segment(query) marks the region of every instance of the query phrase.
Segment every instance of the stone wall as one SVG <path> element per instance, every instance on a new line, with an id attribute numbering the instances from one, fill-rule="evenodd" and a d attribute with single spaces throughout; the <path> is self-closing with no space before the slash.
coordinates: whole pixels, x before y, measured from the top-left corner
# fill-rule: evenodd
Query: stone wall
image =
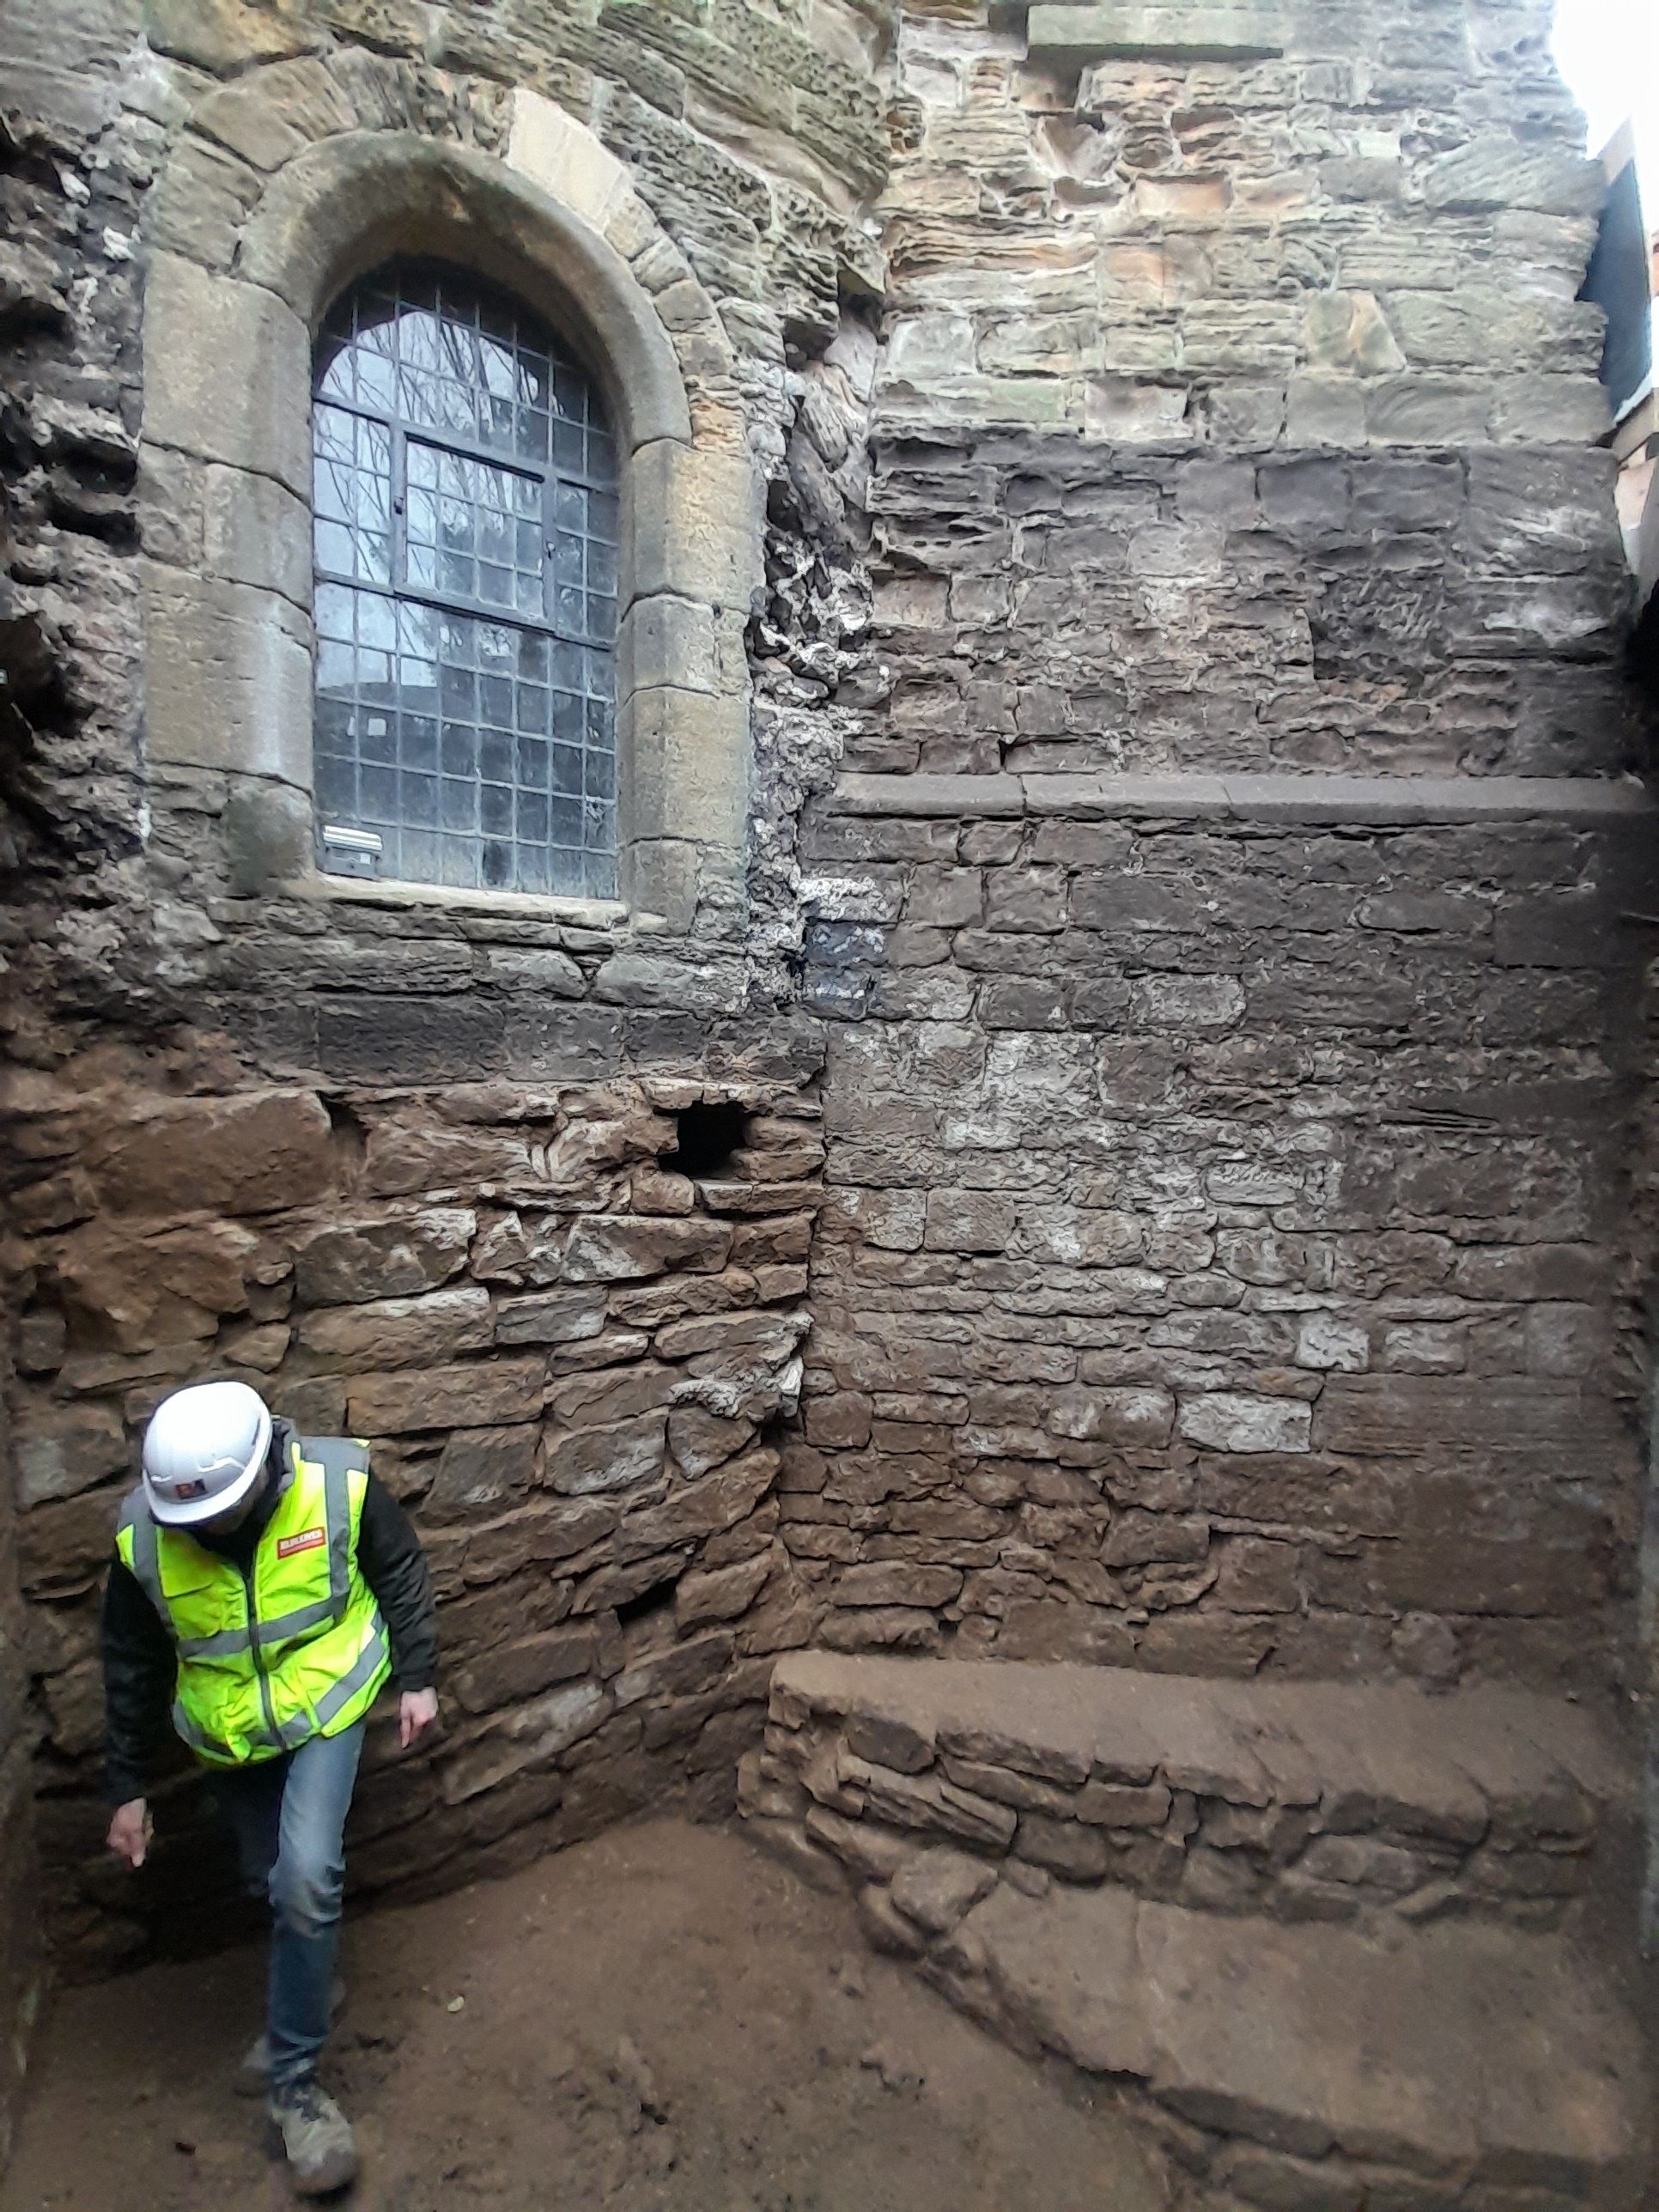
<path id="1" fill-rule="evenodd" d="M 7 1091 L 31 1057 L 29 987 L 17 982 L 46 945 L 68 995 L 88 1011 L 109 1003 L 106 960 L 131 912 L 128 866 L 138 843 L 130 714 L 136 678 L 131 447 L 118 409 L 133 325 L 131 247 L 131 174 L 112 157 L 102 86 L 121 36 L 119 24 L 91 22 L 56 33 L 64 69 L 54 99 L 33 70 L 9 80 L 0 128 L 0 190 L 7 236 L 0 249 L 0 349 L 4 350 L 6 396 L 0 442 L 0 942 L 9 981 L 0 1016 L 0 1079 Z M 20 1601 L 9 1402 L 15 1381 L 15 1306 L 22 1289 L 9 1264 L 0 1291 L 0 1368 L 9 1406 L 0 1432 L 0 2160 L 6 2153 L 43 1980 L 32 1765 L 43 1724 L 29 1678 L 38 1662 L 36 1615 Z M 44 1172 L 8 1125 L 1 1177 L 7 1190 Z"/>
<path id="2" fill-rule="evenodd" d="M 189 1793 L 169 1794 L 152 1884 L 119 1882 L 96 1853 L 93 1587 L 142 1419 L 162 1388 L 206 1370 L 247 1374 L 296 1419 L 362 1428 L 431 1541 L 452 1660 L 446 1732 L 428 1758 L 376 1766 L 352 1863 L 374 1885 L 453 1880 L 670 1796 L 716 1810 L 759 1726 L 768 1656 L 803 1641 L 1111 1660 L 1169 1670 L 1616 1680 L 1628 1661 L 1636 1500 L 1626 1185 L 1632 912 L 1651 911 L 1632 710 L 1618 668 L 1620 586 L 1580 279 L 1594 197 L 1533 0 L 1206 9 L 913 5 L 896 26 L 873 0 L 88 0 L 67 25 L 41 0 L 9 11 L 20 98 L 3 325 L 26 395 L 9 441 L 8 619 L 43 672 L 26 742 L 9 761 L 8 1289 L 18 1354 L 16 1490 L 50 1898 L 84 1960 L 190 1933 L 173 1885 L 199 1837 Z M 700 468 L 635 559 L 676 620 L 629 643 L 662 714 L 633 734 L 656 780 L 650 896 L 617 908 L 442 900 L 310 871 L 302 371 L 230 394 L 168 328 L 247 331 L 255 308 L 298 362 L 319 272 L 349 261 L 343 175 L 392 237 L 396 179 L 453 245 L 483 205 L 482 258 L 538 267 L 536 206 L 583 222 L 618 263 Z"/>
<path id="3" fill-rule="evenodd" d="M 32 1752 L 46 1880 L 8 1881 L 9 1905 L 46 1904 L 64 1960 L 80 1968 L 215 1936 L 235 1908 L 200 1793 L 178 1773 L 158 1791 L 159 1848 L 137 1882 L 102 1856 L 96 1590 L 144 1418 L 167 1388 L 207 1373 L 242 1375 L 302 1426 L 361 1431 L 427 1540 L 442 1604 L 447 1717 L 432 1754 L 411 1762 L 374 1745 L 351 1863 L 366 1887 L 453 1882 L 651 1806 L 728 1807 L 740 1749 L 758 1738 L 769 1656 L 806 1638 L 799 1580 L 776 1535 L 779 1446 L 799 1398 L 808 1237 L 820 1197 L 820 1027 L 793 1008 L 799 809 L 830 773 L 842 728 L 835 694 L 867 613 L 860 519 L 880 255 L 860 211 L 886 161 L 876 77 L 888 28 L 882 8 L 401 7 L 98 3 L 63 31 L 54 9 L 13 11 L 4 33 L 21 99 L 4 311 L 28 410 L 9 445 L 9 615 L 44 672 L 16 763 L 5 1101 L 15 1499 L 30 1696 L 1 1814 L 12 1837 Z M 268 246 L 319 157 L 349 156 L 365 204 L 406 174 L 423 218 L 457 220 L 433 176 L 507 183 L 603 227 L 669 362 L 696 473 L 639 460 L 634 514 L 661 508 L 659 539 L 635 548 L 636 588 L 684 614 L 689 577 L 717 579 L 674 711 L 695 755 L 673 830 L 690 863 L 630 907 L 442 898 L 314 876 L 295 715 L 308 717 L 309 574 L 302 455 L 307 383 Z M 736 878 L 688 809 L 692 799 L 736 822 L 750 860 Z M 252 311 L 273 338 L 232 390 L 223 352 Z M 0 1959 L 9 2016 L 31 1960 L 25 1928 Z M 635 667 L 689 638 L 629 637 Z M 324 216 L 348 240 L 356 201 L 339 194 Z M 541 247 L 495 229 L 479 255 Z"/>
<path id="4" fill-rule="evenodd" d="M 829 1200 L 815 1256 L 804 1440 L 787 1455 L 787 1540 L 830 1609 L 830 1644 L 1098 1660 L 1182 1671 L 1607 1680 L 1628 1671 L 1638 1470 L 1627 1173 L 1649 818 L 1639 790 L 1613 779 L 1637 757 L 1634 702 L 1618 662 L 1624 592 L 1600 423 L 1595 319 L 1576 301 L 1596 188 L 1544 49 L 1547 9 L 1452 5 L 1373 10 L 1042 9 L 994 27 L 916 9 L 900 41 L 895 169 L 884 200 L 890 314 L 873 405 L 872 554 L 884 708 L 850 736 L 841 786 L 810 812 L 807 1004 L 828 1018 Z"/>
<path id="5" fill-rule="evenodd" d="M 1148 2137 L 1171 2212 L 1380 2211 L 1553 2212 L 1645 2206 L 1652 2193 L 1644 2038 L 1616 1993 L 1630 1964 L 1623 1931 L 1611 1972 L 1601 1958 L 1595 1903 L 1562 1902 L 1587 1849 L 1613 1864 L 1589 1876 L 1589 1899 L 1615 1886 L 1631 1772 L 1620 1731 L 1563 1698 L 1481 1687 L 1431 1697 L 1412 1686 L 1178 1679 L 1092 1667 L 804 1654 L 777 1662 L 765 1751 L 744 1755 L 741 1797 L 749 1833 L 819 1887 L 856 1889 L 858 1924 L 874 1948 L 905 1960 L 946 2001 L 1033 2057 L 1057 2057 Z"/>
<path id="6" fill-rule="evenodd" d="M 791 1451 L 791 1545 L 840 1606 L 830 1640 L 1103 1659 L 1190 1670 L 1601 1675 L 1628 1634 L 1638 1374 L 1620 1349 L 1620 1118 L 1629 1092 L 1620 1047 L 1636 987 L 1618 915 L 1639 897 L 1648 831 L 1586 788 L 1580 818 L 1532 784 L 1342 799 L 1333 820 L 1307 787 L 1202 792 L 1076 781 L 1062 794 L 1010 777 L 858 780 L 813 831 L 813 853 L 859 884 L 854 919 L 817 927 L 811 991 L 850 1021 L 833 1038 L 827 1090 L 832 1199 L 817 1252 L 805 1443 Z"/>
<path id="7" fill-rule="evenodd" d="M 687 1790 L 706 1808 L 730 1798 L 733 1752 L 757 1727 L 766 1655 L 803 1638 L 805 1615 L 777 1529 L 775 1433 L 799 1396 L 806 1254 L 822 1155 L 811 1085 L 641 1079 L 587 1086 L 450 1085 L 435 1091 L 288 1089 L 146 1096 L 114 1056 L 36 1082 L 22 1130 L 79 1165 L 32 1192 L 40 1210 L 27 1255 L 34 1291 L 21 1325 L 16 1441 L 21 1566 L 46 1721 L 40 1814 L 60 1930 L 107 1959 L 170 1923 L 200 1934 L 204 1841 L 195 1791 L 164 1793 L 155 1860 L 135 1884 L 102 1855 L 97 1603 L 116 1498 L 133 1477 L 133 1440 L 160 1395 L 204 1372 L 246 1379 L 305 1431 L 365 1436 L 376 1468 L 416 1515 L 442 1604 L 448 1718 L 429 1754 L 373 1775 L 360 1803 L 356 1877 L 374 1884 L 476 1870 L 509 1832 L 518 1850 L 584 1832 L 620 1812 Z"/>
<path id="8" fill-rule="evenodd" d="M 1456 1699 L 1367 1685 L 1231 1684 L 1033 1664 L 1019 1672 L 957 1662 L 943 1667 L 812 1652 L 786 1656 L 775 1668 L 765 1747 L 744 1754 L 739 1802 L 756 1834 L 814 1875 L 830 1860 L 864 1883 L 889 1881 L 919 1844 L 945 1844 L 1031 1881 L 1118 1887 L 1201 1911 L 1285 1921 L 1358 1923 L 1385 1941 L 1405 1923 L 1498 1919 L 1531 1930 L 1579 1923 L 1594 1858 L 1627 1812 L 1627 1771 L 1615 1737 L 1565 1704 L 1509 1690 L 1474 1690 Z M 864 1900 L 876 1934 L 902 1934 L 885 1899 Z"/>

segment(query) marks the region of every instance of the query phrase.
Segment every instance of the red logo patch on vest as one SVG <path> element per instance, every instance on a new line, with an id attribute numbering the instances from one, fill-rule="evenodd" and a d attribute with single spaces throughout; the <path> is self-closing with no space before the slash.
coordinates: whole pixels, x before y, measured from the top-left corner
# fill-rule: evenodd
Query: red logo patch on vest
<path id="1" fill-rule="evenodd" d="M 283 1538 L 276 1544 L 276 1555 L 279 1559 L 284 1559 L 296 1553 L 323 1546 L 327 1540 L 325 1528 L 318 1527 Z"/>

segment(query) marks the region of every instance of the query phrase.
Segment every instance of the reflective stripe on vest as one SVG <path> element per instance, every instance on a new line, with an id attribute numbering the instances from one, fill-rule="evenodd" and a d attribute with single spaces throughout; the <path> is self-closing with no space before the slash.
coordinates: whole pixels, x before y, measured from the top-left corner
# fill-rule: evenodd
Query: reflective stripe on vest
<path id="1" fill-rule="evenodd" d="M 139 1487 L 125 1501 L 117 1547 L 172 1636 L 179 1661 L 173 1724 L 185 1743 L 210 1763 L 236 1765 L 274 1756 L 319 1734 L 336 1733 L 366 1713 L 390 1668 L 389 1644 L 378 1607 L 356 1562 L 355 1540 L 368 1474 L 367 1446 L 352 1439 L 295 1438 L 274 1505 L 246 1574 L 180 1530 L 156 1524 Z M 264 1612 L 259 1600 L 303 1595 L 303 1602 Z"/>
<path id="2" fill-rule="evenodd" d="M 390 1665 L 389 1644 L 383 1627 L 377 1626 L 370 1640 L 349 1670 L 319 1698 L 311 1717 L 300 1713 L 279 1726 L 275 1738 L 267 1738 L 271 1754 L 296 1747 L 314 1734 L 327 1735 L 330 1723 Z M 174 1703 L 171 1714 L 176 1731 L 189 1747 L 216 1764 L 245 1764 L 239 1753 L 198 1726 L 179 1701 Z"/>

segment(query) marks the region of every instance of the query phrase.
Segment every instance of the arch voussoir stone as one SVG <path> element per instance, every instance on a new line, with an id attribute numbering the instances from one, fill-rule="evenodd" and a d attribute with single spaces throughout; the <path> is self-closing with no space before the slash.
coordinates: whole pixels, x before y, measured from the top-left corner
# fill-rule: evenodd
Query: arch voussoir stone
<path id="1" fill-rule="evenodd" d="M 331 301 L 344 286 L 398 252 L 447 254 L 515 292 L 573 338 L 605 386 L 628 450 L 660 438 L 690 442 L 690 414 L 674 349 L 647 295 L 620 254 L 602 234 L 526 175 L 492 155 L 408 132 L 356 131 L 322 142 L 296 156 L 276 174 L 243 230 L 234 274 L 277 295 L 313 332 Z"/>

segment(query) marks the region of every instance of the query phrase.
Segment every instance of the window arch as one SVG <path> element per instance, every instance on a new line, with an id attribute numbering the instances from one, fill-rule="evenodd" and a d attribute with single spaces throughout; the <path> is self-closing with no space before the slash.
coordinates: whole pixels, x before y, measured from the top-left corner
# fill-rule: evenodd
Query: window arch
<path id="1" fill-rule="evenodd" d="M 386 265 L 350 288 L 328 313 L 315 348 L 313 403 L 314 607 L 317 640 L 313 763 L 319 863 L 325 871 L 474 889 L 613 898 L 617 890 L 617 769 L 614 704 L 618 527 L 617 445 L 600 393 L 572 355 L 517 301 L 448 264 L 404 259 Z"/>

